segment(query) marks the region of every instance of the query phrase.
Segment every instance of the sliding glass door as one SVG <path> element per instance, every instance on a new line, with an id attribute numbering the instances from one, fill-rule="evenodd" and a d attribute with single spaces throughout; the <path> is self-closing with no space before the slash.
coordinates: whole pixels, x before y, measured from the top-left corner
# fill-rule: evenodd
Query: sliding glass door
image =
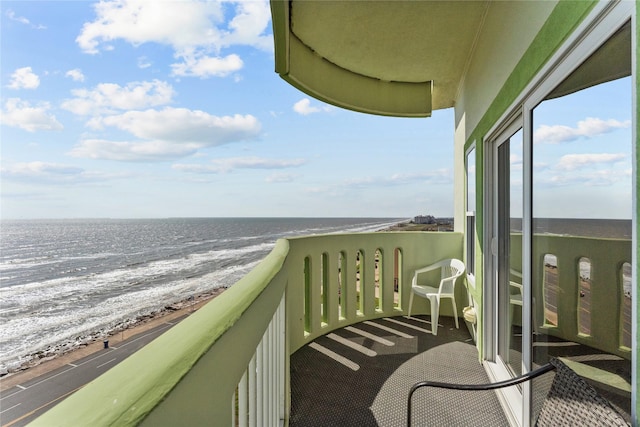
<path id="1" fill-rule="evenodd" d="M 632 274 L 634 168 L 633 129 L 632 27 L 629 18 L 629 5 L 621 2 L 602 13 L 549 69 L 547 74 L 487 137 L 484 146 L 484 249 L 483 253 L 484 355 L 489 375 L 496 381 L 513 377 L 547 363 L 550 357 L 559 357 L 593 386 L 626 418 L 631 414 L 632 356 L 637 351 L 632 331 L 635 285 Z M 532 425 L 550 385 L 549 377 L 543 377 L 502 392 L 502 400 L 511 425 Z"/>
<path id="2" fill-rule="evenodd" d="M 485 304 L 491 317 L 485 320 L 490 324 L 491 335 L 486 342 L 492 373 L 496 381 L 518 376 L 522 371 L 522 246 L 523 180 L 522 158 L 523 150 L 523 133 L 519 117 L 510 124 L 489 144 L 492 154 L 489 164 L 491 188 L 491 213 L 488 227 L 492 236 L 490 245 L 491 259 L 491 269 L 486 281 L 490 291 L 485 298 Z M 510 408 L 511 415 L 520 425 L 522 396 L 519 389 L 515 388 L 509 391 L 505 399 Z"/>

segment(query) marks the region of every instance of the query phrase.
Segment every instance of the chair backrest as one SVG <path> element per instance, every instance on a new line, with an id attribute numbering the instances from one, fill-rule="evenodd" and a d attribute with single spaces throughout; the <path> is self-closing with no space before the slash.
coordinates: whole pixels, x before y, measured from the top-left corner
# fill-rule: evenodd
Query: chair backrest
<path id="1" fill-rule="evenodd" d="M 550 363 L 555 367 L 556 373 L 550 390 L 544 401 L 541 411 L 536 422 L 536 426 L 540 427 L 564 425 L 578 425 L 584 427 L 619 426 L 629 426 L 625 420 L 606 399 L 599 395 L 593 387 L 558 359 L 551 358 Z"/>
<path id="2" fill-rule="evenodd" d="M 465 272 L 465 267 L 463 262 L 457 259 L 450 259 L 442 261 L 441 269 L 441 279 L 439 287 L 439 294 L 454 294 L 455 285 L 457 278 L 461 276 Z"/>

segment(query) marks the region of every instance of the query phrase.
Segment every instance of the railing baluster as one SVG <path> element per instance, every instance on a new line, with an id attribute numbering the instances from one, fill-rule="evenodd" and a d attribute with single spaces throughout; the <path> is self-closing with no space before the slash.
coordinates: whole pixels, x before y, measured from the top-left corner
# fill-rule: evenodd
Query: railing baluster
<path id="1" fill-rule="evenodd" d="M 246 370 L 239 384 L 237 393 L 238 395 L 238 421 L 237 425 L 240 427 L 247 427 L 248 405 L 247 399 L 248 379 L 248 373 Z M 234 425 L 236 424 L 234 421 Z"/>
<path id="2" fill-rule="evenodd" d="M 255 352 L 250 362 L 248 371 L 249 375 L 249 392 L 248 396 L 249 404 L 249 427 L 257 427 L 257 420 L 256 387 L 256 374 L 257 370 L 256 361 L 256 357 Z"/>
<path id="3" fill-rule="evenodd" d="M 256 377 L 256 406 L 257 426 L 264 426 L 263 411 L 263 406 L 262 402 L 263 398 L 263 354 L 262 350 L 263 346 L 263 342 L 261 341 L 258 346 L 256 353 L 257 364 Z"/>
<path id="4" fill-rule="evenodd" d="M 269 344 L 268 348 L 269 352 L 269 372 L 268 387 L 269 391 L 268 396 L 269 400 L 268 404 L 269 410 L 269 425 L 272 426 L 274 425 L 274 413 L 275 415 L 273 397 L 274 394 L 273 389 L 273 385 L 275 384 L 274 371 L 274 359 L 273 355 L 274 351 L 274 347 L 273 330 L 274 328 L 273 321 L 269 324 L 268 331 L 268 337 Z"/>
<path id="5" fill-rule="evenodd" d="M 263 422 L 262 425 L 267 425 L 268 421 L 269 414 L 268 409 L 268 344 L 263 336 L 264 343 L 261 349 L 262 353 L 262 380 L 261 395 L 262 399 L 261 402 L 263 418 Z M 268 333 L 265 331 L 265 335 Z"/>
<path id="6" fill-rule="evenodd" d="M 236 401 L 238 394 L 238 390 L 237 388 L 233 395 L 231 401 L 231 407 L 232 421 L 231 426 L 235 427 L 237 425 L 236 416 Z"/>
<path id="7" fill-rule="evenodd" d="M 278 324 L 279 328 L 278 337 L 279 342 L 278 347 L 279 356 L 278 363 L 278 392 L 279 402 L 278 400 L 279 417 L 280 421 L 285 419 L 285 382 L 286 378 L 285 350 L 286 339 L 285 332 L 286 334 L 285 321 L 285 300 L 283 296 L 278 309 Z"/>

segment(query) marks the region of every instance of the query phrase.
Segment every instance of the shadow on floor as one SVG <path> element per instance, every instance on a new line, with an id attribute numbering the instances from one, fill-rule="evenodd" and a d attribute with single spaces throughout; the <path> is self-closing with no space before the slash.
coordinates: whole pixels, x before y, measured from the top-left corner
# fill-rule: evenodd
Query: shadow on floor
<path id="1" fill-rule="evenodd" d="M 301 348 L 291 356 L 291 375 L 292 403 L 290 425 L 294 427 L 337 426 L 406 426 L 407 397 L 410 387 L 418 381 L 427 380 L 466 383 L 484 383 L 490 381 L 478 359 L 478 353 L 464 324 L 457 330 L 451 318 L 441 317 L 437 337 L 430 333 L 431 325 L 426 316 L 417 318 L 395 317 L 359 323 L 330 333 Z M 414 396 L 413 426 L 458 426 L 508 426 L 494 392 L 469 393 L 434 389 L 419 389 Z"/>

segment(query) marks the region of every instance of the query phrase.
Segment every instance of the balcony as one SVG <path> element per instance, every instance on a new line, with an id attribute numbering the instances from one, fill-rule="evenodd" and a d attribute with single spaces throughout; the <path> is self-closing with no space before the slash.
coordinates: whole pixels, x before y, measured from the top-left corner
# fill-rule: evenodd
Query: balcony
<path id="1" fill-rule="evenodd" d="M 441 311 L 441 334 L 431 336 L 428 316 L 405 318 L 413 269 L 449 257 L 463 258 L 463 235 L 459 233 L 398 232 L 326 235 L 279 240 L 270 254 L 249 274 L 189 318 L 36 420 L 33 425 L 204 425 L 208 424 L 250 426 L 311 425 L 321 411 L 329 421 L 357 415 L 367 425 L 403 425 L 408 388 L 416 381 L 430 378 L 442 381 L 481 382 L 488 381 L 469 330 L 462 322 L 460 329 L 452 327 L 451 310 L 446 303 Z M 599 316 L 592 316 L 589 333 L 564 325 L 565 319 L 575 319 L 577 309 L 564 302 L 554 305 L 557 324 L 540 323 L 551 340 L 575 343 L 579 352 L 613 355 L 628 365 L 630 351 L 625 345 L 624 319 L 607 317 L 607 327 L 601 327 Z M 595 251 L 588 254 L 594 273 L 590 291 L 599 298 L 591 303 L 620 309 L 624 304 L 621 267 L 630 261 L 630 241 L 624 241 L 616 251 L 596 252 L 600 242 L 545 247 L 546 253 L 554 253 L 561 269 L 564 261 L 576 259 L 578 248 L 592 247 Z M 421 402 L 415 413 L 417 423 L 446 416 L 449 403 L 462 398 L 433 393 L 416 395 Z M 467 412 L 460 412 L 471 424 L 488 415 L 483 408 L 499 406 L 494 393 L 465 398 Z M 470 296 L 480 302 L 479 289 L 468 288 L 460 281 L 457 287 L 458 308 L 467 306 Z M 577 271 L 572 279 L 564 274 L 550 293 L 577 293 Z M 620 292 L 598 290 L 595 272 L 609 271 L 607 283 L 620 283 Z M 415 312 L 426 311 L 427 301 L 414 302 Z M 624 385 L 613 391 L 627 400 Z M 549 345 L 550 353 L 564 346 Z M 607 271 L 605 265 L 616 266 Z"/>

